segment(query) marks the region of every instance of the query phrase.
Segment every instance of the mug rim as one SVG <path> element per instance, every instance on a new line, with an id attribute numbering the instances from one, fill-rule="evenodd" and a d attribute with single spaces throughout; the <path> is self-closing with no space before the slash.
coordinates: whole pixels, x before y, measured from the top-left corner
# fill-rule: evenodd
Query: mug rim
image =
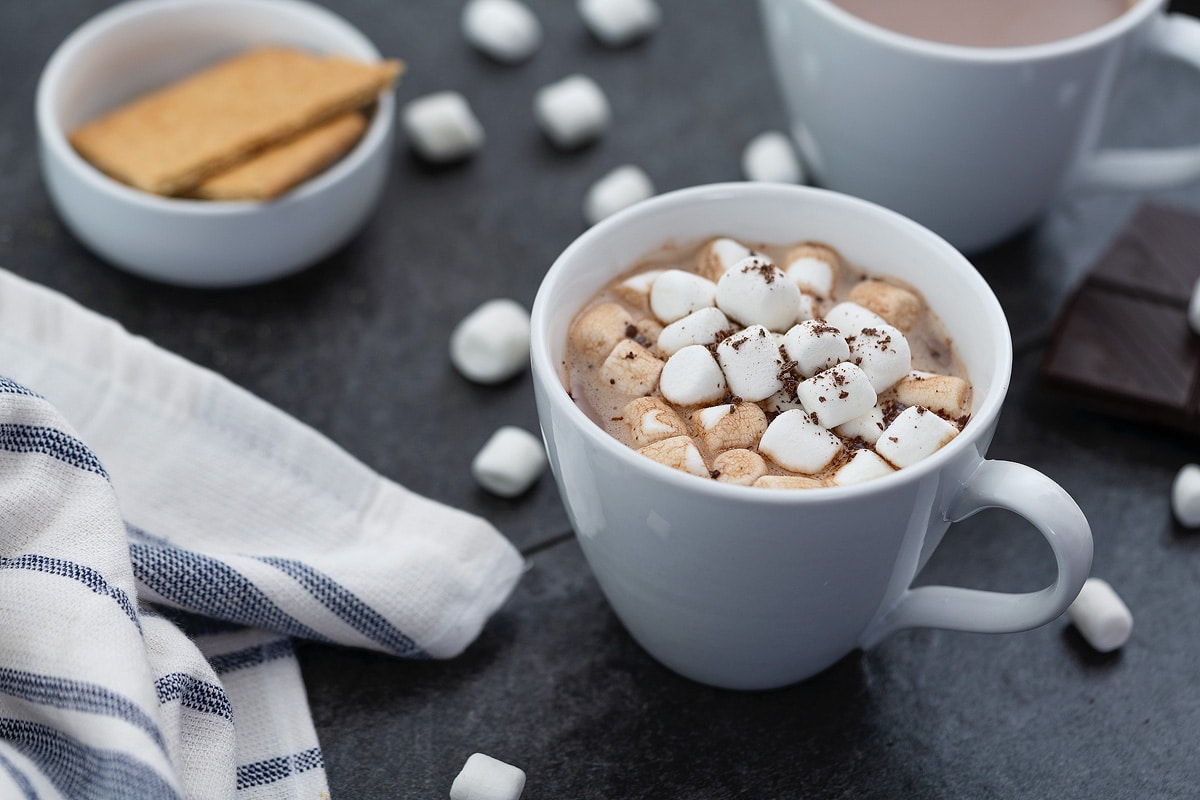
<path id="1" fill-rule="evenodd" d="M 1052 41 L 1027 45 L 986 47 L 945 43 L 901 33 L 868 21 L 838 6 L 831 0 L 802 0 L 834 22 L 880 44 L 894 49 L 910 51 L 933 58 L 976 63 L 1015 63 L 1046 60 L 1068 55 L 1098 46 L 1120 37 L 1140 24 L 1165 4 L 1167 0 L 1134 0 L 1129 7 L 1117 17 L 1100 26 L 1084 32 Z"/>
<path id="2" fill-rule="evenodd" d="M 649 473 L 649 477 L 683 491 L 711 494 L 729 501 L 788 505 L 793 504 L 842 503 L 849 499 L 872 495 L 927 478 L 975 447 L 979 437 L 992 430 L 1007 393 L 1013 359 L 1011 335 L 1003 309 L 984 278 L 964 255 L 937 234 L 907 217 L 875 203 L 835 191 L 810 186 L 749 182 L 703 184 L 657 195 L 607 217 L 580 235 L 555 259 L 539 286 L 531 311 L 531 366 L 535 383 L 539 385 L 549 401 L 562 411 L 586 439 L 629 469 Z M 687 474 L 641 455 L 609 434 L 572 401 L 560 377 L 546 332 L 553 311 L 548 297 L 573 278 L 569 265 L 599 241 L 630 221 L 661 209 L 744 195 L 771 197 L 807 195 L 823 202 L 849 207 L 860 213 L 879 215 L 960 265 L 964 280 L 973 285 L 991 316 L 988 326 L 996 334 L 988 338 L 995 357 L 991 370 L 989 390 L 962 431 L 952 441 L 920 461 L 891 474 L 847 486 L 826 486 L 806 489 L 776 490 L 726 483 Z M 673 241 L 672 232 L 665 231 L 661 242 Z"/>

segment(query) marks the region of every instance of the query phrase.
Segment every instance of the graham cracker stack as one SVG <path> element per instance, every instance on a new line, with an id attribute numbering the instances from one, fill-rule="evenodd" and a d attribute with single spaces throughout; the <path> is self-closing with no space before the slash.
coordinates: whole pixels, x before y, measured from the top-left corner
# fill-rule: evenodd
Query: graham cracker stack
<path id="1" fill-rule="evenodd" d="M 369 105 L 402 72 L 402 64 L 394 59 L 370 64 L 336 56 L 323 57 L 286 47 L 262 47 L 236 56 L 159 90 L 152 92 L 85 124 L 70 135 L 71 143 L 84 158 L 115 178 L 143 190 L 168 196 L 188 193 L 209 178 L 290 137 L 339 116 Z"/>

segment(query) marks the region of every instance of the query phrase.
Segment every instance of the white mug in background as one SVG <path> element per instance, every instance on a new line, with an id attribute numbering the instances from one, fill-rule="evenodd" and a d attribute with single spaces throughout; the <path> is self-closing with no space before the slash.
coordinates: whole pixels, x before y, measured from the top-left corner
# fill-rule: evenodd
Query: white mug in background
<path id="1" fill-rule="evenodd" d="M 933 230 L 967 253 L 993 245 L 1034 222 L 1066 192 L 1079 189 L 1151 190 L 1175 187 L 1200 179 L 1200 146 L 1158 149 L 1097 149 L 1115 79 L 1142 53 L 1157 52 L 1200 67 L 1200 21 L 1162 12 L 1166 0 L 1135 0 L 1123 14 L 1099 28 L 1051 43 L 999 48 L 948 45 L 900 34 L 859 19 L 828 0 L 759 0 L 766 39 L 795 142 L 813 178 L 819 185 L 884 204 Z"/>
<path id="2" fill-rule="evenodd" d="M 922 626 L 984 632 L 1008 632 L 1032 628 L 1058 617 L 1076 597 L 1090 569 L 1093 545 L 1088 524 L 1075 502 L 1053 481 L 1025 465 L 985 459 L 1011 375 L 1011 340 L 1004 313 L 986 283 L 966 259 L 944 240 L 896 213 L 859 199 L 808 187 L 743 182 L 699 187 L 663 194 L 607 218 L 580 236 L 553 264 L 539 289 L 532 311 L 532 364 L 539 417 L 556 481 L 585 556 L 611 606 L 635 639 L 658 660 L 687 677 L 721 687 L 748 689 L 778 687 L 813 676 L 856 648 L 870 646 L 897 629 Z M 609 281 L 667 243 L 686 245 L 716 234 L 765 245 L 817 240 L 833 245 L 848 261 L 872 274 L 894 276 L 918 289 L 947 329 L 973 385 L 972 417 L 958 437 L 926 459 L 886 477 L 847 487 L 775 490 L 720 483 L 676 471 L 637 453 L 613 438 L 576 406 L 565 387 L 564 356 L 572 317 Z M 1010 594 L 941 586 L 910 587 L 913 580 L 952 523 L 987 507 L 1009 508 L 1041 530 L 1058 562 L 1055 582 L 1036 593 Z"/>

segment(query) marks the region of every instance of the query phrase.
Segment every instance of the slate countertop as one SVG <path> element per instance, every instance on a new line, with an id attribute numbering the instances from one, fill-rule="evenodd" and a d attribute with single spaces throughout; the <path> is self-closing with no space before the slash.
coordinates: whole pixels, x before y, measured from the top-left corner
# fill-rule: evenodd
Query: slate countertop
<path id="1" fill-rule="evenodd" d="M 1198 441 L 1079 410 L 1047 391 L 1037 373 L 1054 319 L 1087 268 L 1144 199 L 1200 212 L 1200 187 L 1146 197 L 1107 195 L 1070 199 L 1039 226 L 972 260 L 998 293 L 1016 342 L 1012 385 L 990 456 L 1030 464 L 1067 488 L 1090 519 L 1095 541 L 1094 573 L 1113 584 L 1135 614 L 1134 636 L 1118 654 L 1098 655 L 1063 620 L 1012 636 L 921 631 L 899 632 L 870 652 L 856 652 L 807 683 L 767 693 L 736 693 L 696 685 L 660 667 L 632 641 L 606 606 L 574 540 L 550 475 L 517 501 L 490 497 L 470 481 L 469 460 L 497 426 L 537 427 L 529 374 L 497 387 L 472 386 L 452 369 L 445 352 L 451 326 L 486 298 L 509 296 L 529 306 L 546 267 L 584 227 L 581 200 L 590 183 L 623 162 L 642 165 L 660 190 L 740 178 L 740 149 L 757 132 L 783 126 L 754 4 L 712 0 L 662 0 L 662 29 L 640 46 L 611 51 L 593 41 L 566 0 L 526 0 L 545 26 L 545 42 L 531 62 L 501 67 L 470 49 L 458 33 L 459 2 L 330 0 L 325 4 L 368 33 L 383 53 L 407 61 L 398 103 L 437 89 L 465 93 L 488 133 L 484 150 L 465 165 L 433 169 L 409 156 L 402 136 L 383 200 L 367 227 L 343 250 L 302 274 L 264 286 L 230 291 L 183 290 L 145 281 L 109 267 L 71 238 L 51 207 L 38 172 L 32 109 L 38 73 L 57 43 L 108 4 L 102 0 L 0 3 L 0 266 L 63 292 L 133 331 L 227 377 L 323 432 L 369 466 L 420 493 L 487 517 L 528 557 L 529 569 L 512 597 L 463 656 L 452 661 L 411 663 L 372 653 L 308 644 L 299 651 L 334 798 L 442 798 L 470 752 L 485 751 L 528 772 L 527 798 L 1194 798 L 1200 785 L 1200 536 L 1172 522 L 1169 487 L 1180 465 L 1200 459 Z M 1023 592 L 1050 580 L 1050 560 L 1038 534 L 1002 512 L 985 512 L 953 528 L 920 580 Z M 1109 142 L 1193 144 L 1200 135 L 1197 75 L 1178 65 L 1154 61 L 1141 65 L 1118 96 Z M 607 91 L 614 123 L 602 141 L 578 153 L 560 154 L 543 139 L 529 111 L 534 90 L 575 71 L 590 75 Z M 1174 3 L 1176 10 L 1200 14 L 1200 3 Z"/>

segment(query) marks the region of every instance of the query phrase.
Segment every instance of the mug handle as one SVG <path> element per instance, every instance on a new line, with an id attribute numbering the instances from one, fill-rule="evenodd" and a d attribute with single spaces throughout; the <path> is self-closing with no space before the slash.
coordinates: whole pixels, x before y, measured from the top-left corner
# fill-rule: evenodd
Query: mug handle
<path id="1" fill-rule="evenodd" d="M 983 633 L 1002 633 L 1026 630 L 1043 625 L 1062 614 L 1079 593 L 1091 569 L 1093 547 L 1090 526 L 1077 504 L 1060 486 L 1041 473 L 1025 465 L 1004 461 L 982 460 L 949 505 L 944 517 L 950 522 L 959 522 L 986 508 L 996 507 L 1010 510 L 1032 523 L 1049 543 L 1057 563 L 1057 579 L 1048 587 L 1031 593 L 1007 593 L 946 586 L 924 586 L 906 589 L 891 608 L 880 616 L 864 634 L 859 645 L 869 648 L 891 633 L 904 628 L 927 627 Z"/>
<path id="2" fill-rule="evenodd" d="M 1080 166 L 1073 182 L 1073 187 L 1088 190 L 1120 189 L 1142 191 L 1173 188 L 1200 179 L 1200 146 L 1154 148 L 1102 149 L 1087 157 Z M 1176 13 L 1161 16 L 1148 30 L 1146 44 L 1148 50 L 1179 60 L 1200 70 L 1200 20 L 1190 16 Z"/>

